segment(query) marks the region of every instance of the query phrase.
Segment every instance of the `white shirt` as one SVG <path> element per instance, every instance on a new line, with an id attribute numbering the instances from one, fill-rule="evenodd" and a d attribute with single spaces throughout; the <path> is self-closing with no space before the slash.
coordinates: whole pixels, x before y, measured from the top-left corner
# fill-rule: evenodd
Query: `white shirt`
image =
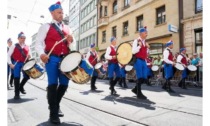
<path id="1" fill-rule="evenodd" d="M 171 50 L 171 49 L 167 47 L 164 51 L 163 54 L 164 62 L 168 64 L 173 64 L 173 61 L 172 61 L 168 59 L 169 53 L 168 49 Z"/>
<path id="2" fill-rule="evenodd" d="M 117 48 L 115 46 L 111 45 L 111 47 L 109 45 L 109 48 L 108 46 L 105 54 L 105 58 L 108 60 L 111 60 L 112 58 L 111 54 L 110 56 L 111 50 L 111 48 L 112 46 L 115 50 L 115 52 Z"/>
<path id="3" fill-rule="evenodd" d="M 95 55 L 93 56 L 97 55 L 97 60 L 98 58 L 98 56 L 96 51 L 92 52 L 93 51 L 89 51 L 86 55 L 86 58 L 85 59 L 88 65 L 93 68 L 93 67 L 89 61 L 89 57 L 91 56 L 91 52 Z"/>
<path id="4" fill-rule="evenodd" d="M 178 63 L 181 63 L 181 60 L 182 60 L 183 56 L 185 56 L 186 59 L 188 58 L 185 56 L 185 54 L 182 53 L 182 55 L 178 55 L 177 60 Z M 184 55 L 182 56 L 182 55 Z"/>
<path id="5" fill-rule="evenodd" d="M 138 40 L 140 39 L 145 47 L 145 40 L 141 39 L 141 37 L 139 37 L 139 38 L 134 40 L 132 48 L 132 53 L 135 54 L 139 52 L 139 50 L 141 47 L 142 46 L 138 45 Z"/>
<path id="6" fill-rule="evenodd" d="M 44 50 L 46 45 L 45 44 L 45 39 L 49 30 L 50 26 L 50 24 L 48 23 L 46 23 L 42 25 L 39 29 L 39 30 L 37 34 L 35 46 L 36 51 L 40 57 L 41 54 L 45 54 Z M 52 20 L 52 23 L 55 23 L 56 25 L 57 26 L 61 29 L 59 30 L 63 30 L 63 29 L 62 25 L 58 26 L 57 22 L 58 23 L 56 20 Z M 76 42 L 71 30 L 69 28 L 69 34 L 72 35 L 73 38 L 73 42 L 71 43 Z M 70 44 L 69 47 L 70 49 Z"/>
<path id="7" fill-rule="evenodd" d="M 8 64 L 12 64 L 11 59 L 11 57 L 13 53 L 15 48 L 15 44 L 11 46 L 10 45 L 9 51 L 7 53 L 7 62 Z M 23 48 L 28 45 L 24 44 L 21 44 L 20 47 Z M 29 50 L 29 55 L 30 53 L 30 48 Z"/>

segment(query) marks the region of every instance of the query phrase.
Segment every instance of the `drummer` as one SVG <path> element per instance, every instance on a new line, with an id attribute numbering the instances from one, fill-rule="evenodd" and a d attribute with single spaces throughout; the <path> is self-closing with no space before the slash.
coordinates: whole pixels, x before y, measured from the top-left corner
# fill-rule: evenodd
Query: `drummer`
<path id="1" fill-rule="evenodd" d="M 149 51 L 146 59 L 147 67 L 147 75 L 146 84 L 149 86 L 151 86 L 149 79 L 154 76 L 153 75 L 152 69 L 151 69 L 153 64 L 152 61 L 151 57 L 148 56 L 150 56 Z"/>
<path id="2" fill-rule="evenodd" d="M 115 91 L 114 87 L 120 78 L 120 70 L 117 59 L 116 58 L 116 51 L 117 47 L 116 46 L 117 42 L 115 37 L 111 37 L 110 41 L 111 43 L 112 44 L 108 47 L 107 48 L 105 55 L 105 57 L 108 61 L 108 74 L 110 86 L 109 90 L 110 88 L 111 92 L 111 95 L 113 95 L 117 94 L 116 89 Z M 115 72 L 115 76 L 116 76 L 114 80 L 114 74 Z"/>
<path id="3" fill-rule="evenodd" d="M 50 23 L 46 23 L 41 26 L 37 34 L 36 43 L 36 51 L 37 51 L 39 55 L 41 60 L 45 63 L 48 81 L 47 94 L 47 96 L 49 107 L 50 112 L 49 119 L 51 123 L 57 124 L 61 123 L 59 117 L 63 117 L 65 115 L 61 112 L 60 108 L 60 104 L 61 100 L 67 89 L 68 88 L 69 80 L 59 69 L 59 65 L 63 57 L 69 54 L 70 50 L 69 48 L 71 43 L 74 41 L 74 38 L 71 31 L 68 26 L 64 25 L 62 21 L 63 19 L 63 10 L 60 2 L 51 5 L 49 8 L 52 18 L 52 22 Z M 65 36 L 67 39 L 55 46 L 54 50 L 52 52 L 48 58 L 48 54 L 56 42 L 62 40 Z"/>
<path id="4" fill-rule="evenodd" d="M 187 77 L 187 63 L 188 63 L 186 55 L 186 48 L 181 48 L 180 51 L 180 53 L 177 58 L 177 63 L 181 63 L 184 67 L 184 69 L 182 73 L 182 78 L 178 85 L 180 87 L 184 89 L 188 89 L 186 87 L 185 80 Z"/>
<path id="5" fill-rule="evenodd" d="M 145 26 L 144 28 L 140 28 L 139 32 L 139 36 L 138 38 L 134 40 L 132 48 L 132 52 L 135 56 L 137 58 L 134 64 L 134 67 L 136 71 L 136 75 L 138 80 L 137 79 L 137 84 L 135 88 L 132 89 L 132 93 L 133 91 L 136 95 L 137 93 L 137 98 L 142 99 L 147 99 L 147 97 L 143 95 L 142 91 L 141 90 L 141 86 L 147 78 L 147 68 L 146 61 L 145 61 L 147 57 L 147 52 L 149 48 L 149 44 L 145 41 L 147 36 L 147 30 Z"/>
<path id="6" fill-rule="evenodd" d="M 164 71 L 165 75 L 164 76 L 166 80 L 166 84 L 165 82 L 162 88 L 163 88 L 163 89 L 168 91 L 172 93 L 175 93 L 175 91 L 171 89 L 171 85 L 170 80 L 172 79 L 173 75 L 173 67 L 175 64 L 175 62 L 173 60 L 173 56 L 172 52 L 173 46 L 173 41 L 171 40 L 166 43 L 166 48 L 163 53 L 164 65 Z"/>
<path id="7" fill-rule="evenodd" d="M 95 43 L 94 43 L 90 45 L 90 50 L 87 54 L 85 60 L 86 58 L 86 61 L 90 67 L 94 68 L 97 63 L 98 61 L 98 56 L 97 52 L 95 48 Z M 95 85 L 96 80 L 98 76 L 98 74 L 96 70 L 94 69 L 93 74 L 92 72 L 91 83 L 91 87 L 90 87 L 92 91 L 95 91 L 97 88 Z"/>
<path id="8" fill-rule="evenodd" d="M 26 37 L 24 33 L 22 32 L 21 31 L 18 35 L 18 43 L 15 44 L 10 47 L 7 56 L 7 61 L 10 66 L 14 71 L 14 78 L 15 94 L 14 99 L 20 99 L 20 91 L 22 94 L 26 94 L 25 89 L 24 91 L 24 86 L 29 79 L 29 76 L 27 75 L 22 71 L 23 75 L 23 78 L 21 82 L 20 81 L 21 76 L 20 74 L 25 61 L 30 58 L 29 51 L 29 46 L 26 45 L 25 42 Z"/>
<path id="9" fill-rule="evenodd" d="M 12 70 L 7 62 L 7 86 L 9 90 L 9 83 L 12 88 L 13 86 L 14 75 L 13 68 Z M 8 52 L 10 47 L 12 46 L 12 41 L 10 37 L 7 41 L 8 47 L 7 48 L 7 52 Z M 9 74 L 10 76 L 10 80 L 8 80 L 9 78 Z M 9 82 L 8 83 L 8 81 L 9 81 Z"/>

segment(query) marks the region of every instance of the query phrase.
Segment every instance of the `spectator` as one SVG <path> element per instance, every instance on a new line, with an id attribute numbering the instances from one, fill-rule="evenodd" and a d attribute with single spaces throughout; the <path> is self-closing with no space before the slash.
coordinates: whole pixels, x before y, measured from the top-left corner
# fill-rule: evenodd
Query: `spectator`
<path id="1" fill-rule="evenodd" d="M 203 68 L 203 55 L 201 51 L 199 58 L 200 56 L 199 69 L 199 82 L 202 82 L 202 78 Z"/>
<path id="2" fill-rule="evenodd" d="M 194 53 L 193 55 L 193 59 L 191 60 L 191 64 L 197 67 L 196 76 L 196 81 L 199 81 L 199 65 L 200 59 L 197 54 L 198 53 Z"/>
<path id="3" fill-rule="evenodd" d="M 153 65 L 156 65 L 161 66 L 162 65 L 162 61 L 160 56 L 158 54 L 158 58 L 155 60 L 154 61 Z"/>

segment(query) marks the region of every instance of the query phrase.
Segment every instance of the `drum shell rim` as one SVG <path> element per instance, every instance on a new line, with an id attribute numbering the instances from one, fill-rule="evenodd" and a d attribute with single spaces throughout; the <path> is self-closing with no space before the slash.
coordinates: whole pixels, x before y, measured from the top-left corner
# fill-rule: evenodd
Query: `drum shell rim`
<path id="1" fill-rule="evenodd" d="M 96 65 L 100 63 L 101 64 L 101 67 L 97 69 L 100 69 L 103 65 L 103 64 L 99 62 L 99 63 L 97 63 L 94 67 L 95 70 L 96 68 L 95 69 Z"/>
<path id="2" fill-rule="evenodd" d="M 61 63 L 64 59 L 65 57 L 72 53 L 75 53 L 76 52 L 81 54 L 79 51 L 71 51 L 71 52 L 61 59 L 59 66 L 59 68 L 63 73 L 67 73 L 72 72 L 79 68 L 77 65 L 73 70 L 72 68 L 72 70 L 67 72 L 63 72 L 61 69 Z M 80 65 L 82 61 L 82 55 L 81 56 L 81 60 L 78 65 Z"/>
<path id="3" fill-rule="evenodd" d="M 23 71 L 27 71 L 32 69 L 36 64 L 36 61 L 35 62 L 35 63 L 31 68 L 24 70 L 23 69 L 26 63 L 32 60 L 35 60 L 34 58 L 32 59 L 31 59 L 24 63 L 23 67 L 22 68 Z"/>
<path id="4" fill-rule="evenodd" d="M 133 58 L 133 56 L 127 64 L 123 64 L 119 62 L 117 56 L 118 58 L 118 53 L 116 56 L 116 58 L 118 62 L 119 63 L 123 65 L 125 65 L 130 64 Z M 126 43 L 130 45 L 132 49 L 132 45 L 128 42 L 125 42 L 121 43 L 118 47 L 116 51 L 117 54 L 118 50 L 121 45 Z"/>

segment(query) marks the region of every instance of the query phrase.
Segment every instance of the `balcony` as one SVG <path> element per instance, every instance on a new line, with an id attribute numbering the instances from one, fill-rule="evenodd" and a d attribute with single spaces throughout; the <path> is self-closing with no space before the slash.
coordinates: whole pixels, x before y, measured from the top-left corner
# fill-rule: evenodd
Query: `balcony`
<path id="1" fill-rule="evenodd" d="M 109 17 L 103 17 L 99 19 L 98 22 L 98 27 L 100 27 L 105 26 L 109 24 Z"/>

